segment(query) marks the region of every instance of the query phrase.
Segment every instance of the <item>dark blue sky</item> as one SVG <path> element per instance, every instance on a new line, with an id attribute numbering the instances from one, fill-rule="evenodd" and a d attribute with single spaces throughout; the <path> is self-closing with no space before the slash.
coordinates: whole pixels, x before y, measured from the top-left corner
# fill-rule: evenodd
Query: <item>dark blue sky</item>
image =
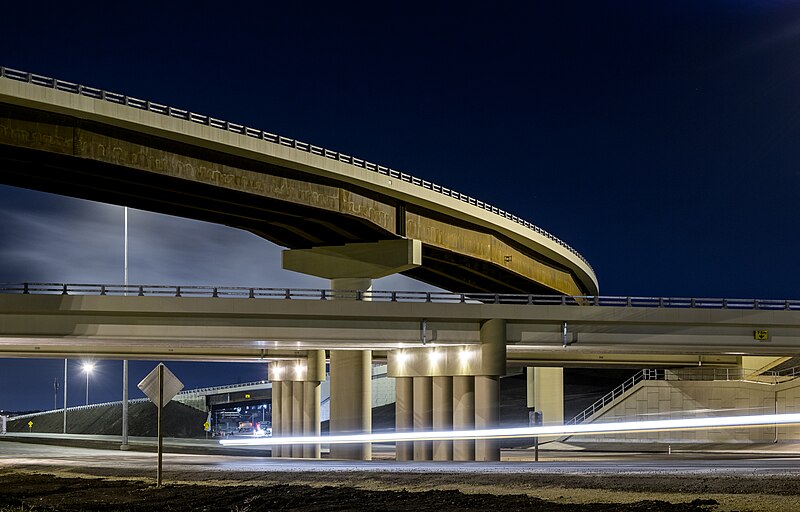
<path id="1" fill-rule="evenodd" d="M 349 7 L 308 3 L 238 8 L 215 3 L 165 6 L 64 4 L 44 7 L 38 3 L 4 8 L 0 64 L 182 107 L 293 137 L 374 161 L 455 189 L 504 208 L 547 229 L 577 248 L 595 267 L 603 294 L 799 298 L 799 277 L 794 272 L 800 214 L 796 198 L 800 183 L 800 4 L 786 1 L 664 1 L 455 3 L 437 7 L 422 3 Z M 121 281 L 121 210 L 117 208 L 0 186 L 0 281 Z M 316 281 L 280 272 L 276 259 L 278 249 L 248 234 L 216 226 L 132 212 L 131 282 L 317 286 Z M 227 365 L 201 372 L 189 365 L 183 377 L 195 385 L 262 378 L 260 365 Z M 41 362 L 0 360 L 0 408 L 23 408 L 12 389 Z M 59 371 L 48 369 L 26 386 L 25 403 L 35 408 L 53 404 L 46 390 Z M 118 396 L 116 373 L 110 380 L 108 400 Z M 414 283 L 398 280 L 384 286 L 412 287 Z"/>

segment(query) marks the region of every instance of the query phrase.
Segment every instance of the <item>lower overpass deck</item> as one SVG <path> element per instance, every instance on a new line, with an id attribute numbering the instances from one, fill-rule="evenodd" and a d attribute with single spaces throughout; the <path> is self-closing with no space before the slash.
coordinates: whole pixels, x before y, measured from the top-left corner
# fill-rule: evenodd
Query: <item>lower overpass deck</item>
<path id="1" fill-rule="evenodd" d="M 0 286 L 0 357 L 62 357 L 93 356 L 101 358 L 211 360 L 236 360 L 245 361 L 296 358 L 298 351 L 320 349 L 372 349 L 379 360 L 393 349 L 480 344 L 480 323 L 490 319 L 505 320 L 508 364 L 533 365 L 734 365 L 741 355 L 791 356 L 800 353 L 800 301 L 610 297 L 583 297 L 488 294 L 456 294 L 444 292 L 351 292 L 320 290 L 151 286 L 17 284 Z"/>

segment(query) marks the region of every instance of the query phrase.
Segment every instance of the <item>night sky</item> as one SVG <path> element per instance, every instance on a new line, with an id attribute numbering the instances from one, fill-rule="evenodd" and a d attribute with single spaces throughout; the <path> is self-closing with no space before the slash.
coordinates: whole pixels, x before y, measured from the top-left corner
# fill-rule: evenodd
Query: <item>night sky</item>
<path id="1" fill-rule="evenodd" d="M 344 7 L 303 2 L 259 8 L 197 2 L 171 6 L 122 3 L 46 5 L 18 2 L 3 8 L 0 64 L 164 103 L 278 133 L 376 162 L 454 189 L 493 204 L 545 228 L 579 250 L 595 268 L 603 295 L 800 298 L 795 262 L 799 249 L 800 210 L 796 198 L 800 182 L 800 3 L 785 1 L 642 1 L 451 3 L 439 7 L 411 2 Z M 123 249 L 122 208 L 0 186 L 0 282 L 122 282 Z M 280 271 L 279 248 L 248 233 L 224 227 L 131 210 L 130 283 L 324 287 L 324 281 Z M 53 407 L 53 378 L 62 379 L 63 361 L 0 359 L 0 410 L 44 409 Z M 168 364 L 189 387 L 264 379 L 263 364 Z M 91 401 L 120 399 L 120 361 L 104 361 L 91 382 Z M 70 379 L 70 406 L 83 402 L 85 382 L 74 362 Z M 419 289 L 424 286 L 402 277 L 377 282 L 376 289 Z M 131 387 L 154 366 L 154 362 L 132 363 Z"/>

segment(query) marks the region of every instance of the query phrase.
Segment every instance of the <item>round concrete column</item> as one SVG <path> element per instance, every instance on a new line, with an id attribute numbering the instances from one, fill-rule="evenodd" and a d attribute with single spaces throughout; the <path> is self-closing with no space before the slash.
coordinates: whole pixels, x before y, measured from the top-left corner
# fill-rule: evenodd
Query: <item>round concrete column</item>
<path id="1" fill-rule="evenodd" d="M 474 377 L 470 376 L 455 376 L 453 379 L 453 430 L 460 431 L 474 429 L 475 423 L 475 392 Z M 475 460 L 475 441 L 471 439 L 453 441 L 453 458 L 457 461 L 471 461 Z"/>
<path id="2" fill-rule="evenodd" d="M 275 439 L 281 436 L 282 408 L 282 389 L 283 383 L 279 381 L 272 381 L 272 435 Z M 271 451 L 273 457 L 280 457 L 282 448 L 281 446 L 273 445 Z"/>
<path id="3" fill-rule="evenodd" d="M 453 430 L 453 377 L 445 376 L 435 376 L 433 379 L 433 430 L 437 432 Z M 433 459 L 439 461 L 444 461 L 453 460 L 453 445 L 451 440 L 438 440 L 433 442 Z"/>
<path id="4" fill-rule="evenodd" d="M 330 355 L 330 434 L 370 434 L 372 430 L 372 352 L 368 350 L 361 351 L 331 350 Z M 339 293 L 334 297 L 339 300 L 354 300 L 358 298 L 356 292 L 366 292 L 371 290 L 371 279 L 331 279 L 331 289 Z M 331 458 L 361 460 L 372 460 L 371 443 L 360 443 L 356 444 L 331 444 Z M 361 300 L 369 300 L 369 296 L 362 296 Z M 354 291 L 343 295 L 341 291 Z"/>
<path id="5" fill-rule="evenodd" d="M 304 431 L 303 425 L 304 405 L 304 382 L 300 381 L 294 381 L 291 383 L 292 387 L 292 437 L 302 436 Z M 294 444 L 292 447 L 292 457 L 297 458 L 303 457 L 303 444 Z"/>
<path id="6" fill-rule="evenodd" d="M 281 388 L 281 433 L 282 437 L 291 437 L 295 434 L 292 430 L 293 411 L 293 399 L 292 394 L 293 386 L 291 381 L 283 381 Z M 283 445 L 281 448 L 281 457 L 292 457 L 292 452 L 291 445 Z"/>
<path id="7" fill-rule="evenodd" d="M 499 376 L 475 376 L 475 430 L 499 428 Z M 477 439 L 475 443 L 475 461 L 500 461 L 500 450 L 499 441 L 495 439 Z"/>
<path id="8" fill-rule="evenodd" d="M 432 428 L 432 377 L 413 377 L 413 402 L 414 432 L 430 432 Z M 432 460 L 432 441 L 413 441 L 414 461 L 423 461 Z"/>
<path id="9" fill-rule="evenodd" d="M 396 432 L 412 432 L 414 428 L 413 401 L 413 381 L 411 377 L 401 377 L 395 379 L 396 403 L 395 401 L 396 424 Z M 396 442 L 396 460 L 401 461 L 408 461 L 413 460 L 413 442 Z"/>
<path id="10" fill-rule="evenodd" d="M 303 426 L 302 430 L 303 436 L 320 436 L 320 382 L 312 381 L 303 382 L 304 389 L 303 394 Z M 308 458 L 320 458 L 320 444 L 307 444 L 303 446 L 303 457 Z"/>

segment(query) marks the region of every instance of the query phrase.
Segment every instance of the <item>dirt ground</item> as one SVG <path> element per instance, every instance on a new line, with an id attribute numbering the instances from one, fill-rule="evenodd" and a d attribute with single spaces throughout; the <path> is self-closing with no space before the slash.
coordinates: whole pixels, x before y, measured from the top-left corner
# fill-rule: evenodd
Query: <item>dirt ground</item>
<path id="1" fill-rule="evenodd" d="M 319 486 L 286 484 L 268 485 L 202 485 L 170 484 L 157 488 L 149 482 L 114 478 L 69 478 L 16 471 L 0 472 L 0 512 L 77 511 L 114 511 L 147 512 L 155 510 L 252 512 L 282 510 L 301 511 L 433 511 L 440 512 L 461 510 L 566 512 L 570 511 L 603 512 L 664 511 L 687 512 L 716 510 L 717 501 L 710 499 L 697 499 L 684 503 L 672 503 L 656 500 L 645 500 L 628 503 L 559 503 L 524 494 L 465 493 L 455 489 L 416 491 L 406 489 L 392 490 L 368 490 L 350 486 Z"/>

